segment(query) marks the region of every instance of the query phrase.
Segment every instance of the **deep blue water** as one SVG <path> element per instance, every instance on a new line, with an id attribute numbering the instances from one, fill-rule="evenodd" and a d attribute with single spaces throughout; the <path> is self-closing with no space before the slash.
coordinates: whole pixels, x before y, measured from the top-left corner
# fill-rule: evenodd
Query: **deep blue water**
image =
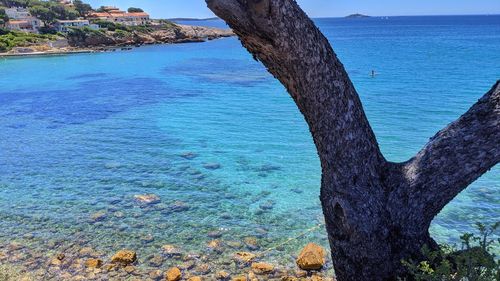
<path id="1" fill-rule="evenodd" d="M 15 240 L 43 250 L 48 241 L 56 240 L 96 247 L 107 254 L 124 247 L 140 249 L 140 258 L 156 252 L 163 244 L 174 244 L 191 251 L 201 251 L 209 240 L 208 233 L 215 230 L 222 231 L 222 240 L 240 240 L 248 236 L 257 236 L 262 249 L 270 248 L 322 222 L 319 200 L 320 166 L 313 144 L 304 120 L 281 85 L 243 49 L 235 37 L 205 43 L 143 47 L 127 52 L 122 52 L 0 60 L 0 244 Z M 461 115 L 500 78 L 500 16 L 448 16 L 444 17 L 401 17 L 358 19 L 316 19 L 317 24 L 330 40 L 353 80 L 386 158 L 393 161 L 404 161 L 413 155 L 440 129 Z M 434 221 L 431 233 L 440 241 L 454 241 L 476 221 L 492 222 L 499 218 L 500 186 L 500 169 L 495 167 L 458 196 Z M 269 258 L 292 264 L 290 253 L 295 253 L 307 240 L 328 244 L 322 228 L 269 253 Z M 161 204 L 145 207 L 134 202 L 134 194 L 156 193 L 161 199 Z M 107 214 L 102 221 L 95 222 L 90 218 L 96 211 Z M 211 21 L 197 24 L 224 26 L 223 22 Z M 175 208 L 181 200 L 189 209 Z M 370 77 L 371 69 L 379 74 L 374 78 Z M 220 165 L 218 170 L 205 164 Z M 152 235 L 153 240 L 143 238 Z"/>

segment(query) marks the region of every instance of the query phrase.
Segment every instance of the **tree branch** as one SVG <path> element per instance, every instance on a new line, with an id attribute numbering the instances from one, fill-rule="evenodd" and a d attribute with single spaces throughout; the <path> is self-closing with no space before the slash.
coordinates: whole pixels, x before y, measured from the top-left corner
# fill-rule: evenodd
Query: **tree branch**
<path id="1" fill-rule="evenodd" d="M 494 166 L 500 161 L 500 79 L 488 93 L 487 93 L 461 117 L 437 133 L 416 156 L 405 163 L 404 170 L 410 187 L 411 197 L 408 201 L 420 202 L 423 208 L 423 212 L 430 222 L 435 215 L 450 201 L 470 184 Z"/>
<path id="2" fill-rule="evenodd" d="M 284 85 L 305 117 L 318 150 L 324 173 L 339 175 L 356 174 L 359 178 L 350 180 L 337 188 L 367 188 L 368 182 L 362 180 L 373 176 L 373 170 L 381 166 L 384 161 L 374 135 L 365 115 L 359 98 L 343 66 L 337 58 L 328 41 L 304 12 L 300 9 L 295 1 L 287 0 L 207 0 L 209 8 L 228 23 L 254 58 L 260 60 L 275 77 Z"/>

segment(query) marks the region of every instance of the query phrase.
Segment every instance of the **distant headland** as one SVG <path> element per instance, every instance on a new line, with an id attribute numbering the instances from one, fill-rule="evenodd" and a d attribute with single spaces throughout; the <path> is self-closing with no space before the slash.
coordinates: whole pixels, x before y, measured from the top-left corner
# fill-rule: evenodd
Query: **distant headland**
<path id="1" fill-rule="evenodd" d="M 357 14 L 352 14 L 345 17 L 347 18 L 369 18 L 370 16 L 362 14 L 356 13 Z"/>

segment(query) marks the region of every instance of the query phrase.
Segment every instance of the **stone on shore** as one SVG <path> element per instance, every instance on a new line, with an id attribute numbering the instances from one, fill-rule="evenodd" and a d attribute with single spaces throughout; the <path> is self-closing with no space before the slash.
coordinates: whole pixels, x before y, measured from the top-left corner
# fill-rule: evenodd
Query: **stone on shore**
<path id="1" fill-rule="evenodd" d="M 93 258 L 92 258 L 85 260 L 85 267 L 90 268 L 99 268 L 101 267 L 103 263 L 102 260 Z"/>
<path id="2" fill-rule="evenodd" d="M 202 278 L 199 276 L 194 276 L 192 277 L 191 277 L 187 280 L 190 281 L 202 281 Z"/>
<path id="3" fill-rule="evenodd" d="M 262 262 L 255 262 L 251 264 L 251 267 L 254 273 L 258 275 L 270 274 L 271 273 L 274 271 L 274 267 L 273 265 Z"/>
<path id="4" fill-rule="evenodd" d="M 320 246 L 314 243 L 309 243 L 303 248 L 298 257 L 296 262 L 299 267 L 304 270 L 316 270 L 320 269 L 324 266 L 325 262 L 325 257 L 326 253 L 324 249 Z"/>
<path id="5" fill-rule="evenodd" d="M 135 262 L 137 258 L 136 253 L 136 252 L 129 250 L 120 250 L 112 257 L 111 262 L 113 263 L 120 264 L 126 266 L 131 264 Z"/>
<path id="6" fill-rule="evenodd" d="M 134 199 L 138 202 L 142 204 L 146 204 L 147 205 L 152 204 L 156 204 L 160 202 L 161 201 L 159 196 L 154 194 L 143 194 L 141 195 L 134 195 Z"/>
<path id="7" fill-rule="evenodd" d="M 181 279 L 182 275 L 180 269 L 176 267 L 173 267 L 169 269 L 166 274 L 166 280 L 169 281 L 177 281 Z"/>
<path id="8" fill-rule="evenodd" d="M 223 271 L 218 271 L 216 274 L 216 279 L 219 280 L 225 280 L 223 281 L 229 280 L 230 276 L 231 275 L 227 272 L 222 270 Z"/>
<path id="9" fill-rule="evenodd" d="M 247 275 L 239 275 L 234 277 L 230 280 L 233 281 L 246 281 L 248 280 L 246 276 Z"/>

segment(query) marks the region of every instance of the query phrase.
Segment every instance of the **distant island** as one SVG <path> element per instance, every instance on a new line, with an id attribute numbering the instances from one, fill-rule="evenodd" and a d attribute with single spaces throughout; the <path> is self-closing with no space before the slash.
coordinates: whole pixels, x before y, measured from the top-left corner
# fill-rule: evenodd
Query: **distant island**
<path id="1" fill-rule="evenodd" d="M 221 19 L 217 17 L 214 17 L 210 18 L 171 18 L 167 20 L 175 22 L 178 21 L 206 21 L 219 20 Z"/>
<path id="2" fill-rule="evenodd" d="M 347 18 L 369 18 L 370 16 L 357 13 L 356 14 L 352 14 L 345 17 Z"/>

